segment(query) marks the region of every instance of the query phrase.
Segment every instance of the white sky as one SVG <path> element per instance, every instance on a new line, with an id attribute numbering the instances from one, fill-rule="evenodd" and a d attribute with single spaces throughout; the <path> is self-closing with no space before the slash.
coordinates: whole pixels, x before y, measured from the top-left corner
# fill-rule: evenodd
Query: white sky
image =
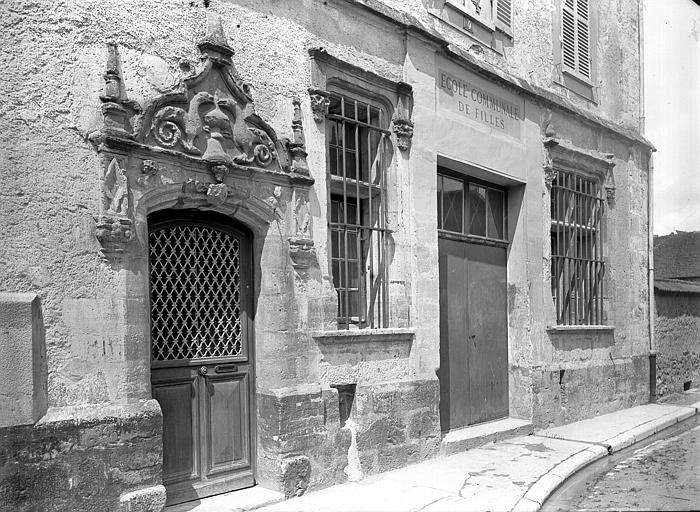
<path id="1" fill-rule="evenodd" d="M 700 7 L 690 0 L 643 0 L 644 10 L 644 58 L 645 80 L 645 133 L 658 150 L 654 155 L 654 234 L 664 235 L 676 230 L 689 231 L 700 230 Z"/>

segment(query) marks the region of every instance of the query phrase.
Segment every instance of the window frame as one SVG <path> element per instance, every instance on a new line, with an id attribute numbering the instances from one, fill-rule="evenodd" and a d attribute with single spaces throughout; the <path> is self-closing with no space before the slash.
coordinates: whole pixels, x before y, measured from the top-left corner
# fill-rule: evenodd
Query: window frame
<path id="1" fill-rule="evenodd" d="M 550 285 L 556 316 L 556 326 L 585 327 L 604 325 L 604 296 L 607 265 L 605 261 L 605 223 L 607 212 L 603 179 L 597 174 L 563 166 L 554 166 L 550 195 Z M 562 234 L 570 233 L 568 242 Z M 571 189 L 571 179 L 575 183 Z M 579 185 L 585 189 L 578 190 Z"/>
<path id="2" fill-rule="evenodd" d="M 507 247 L 509 243 L 508 234 L 508 192 L 507 188 L 499 186 L 493 183 L 454 171 L 438 165 L 437 171 L 436 192 L 440 191 L 439 180 L 444 177 L 462 182 L 462 228 L 460 232 L 444 228 L 444 202 L 443 198 L 436 199 L 440 210 L 437 214 L 437 228 L 439 236 L 464 240 L 470 242 Z M 502 223 L 501 227 L 502 237 L 489 236 L 487 215 L 485 219 L 485 235 L 470 233 L 468 225 L 470 221 L 471 203 L 468 192 L 471 185 L 500 193 L 502 197 Z M 488 193 L 485 208 L 488 216 Z"/>
<path id="3" fill-rule="evenodd" d="M 392 111 L 390 104 L 386 99 L 362 89 L 354 84 L 333 78 L 328 85 L 329 101 L 340 98 L 341 114 L 333 113 L 331 105 L 326 116 L 326 143 L 328 215 L 328 228 L 330 275 L 338 298 L 337 319 L 338 329 L 350 329 L 351 325 L 361 328 L 378 328 L 389 327 L 389 287 L 388 236 L 393 232 L 387 227 L 388 171 L 392 159 L 388 154 L 391 133 L 389 129 Z M 347 125 L 353 126 L 354 136 L 355 170 L 354 178 L 348 176 L 346 140 Z M 364 181 L 358 156 L 361 152 L 359 132 L 363 129 L 367 132 L 368 179 Z M 342 175 L 334 172 L 331 155 L 333 149 L 342 148 Z M 357 287 L 350 287 L 350 261 L 356 262 Z M 343 221 L 333 219 L 334 205 L 342 201 Z M 358 103 L 367 107 L 367 123 L 360 122 L 358 112 Z M 337 132 L 341 144 L 332 145 L 332 131 L 337 125 L 343 128 Z M 354 238 L 355 250 L 354 257 L 350 257 L 348 238 L 349 232 Z M 350 203 L 355 204 L 355 222 L 350 222 L 347 216 Z M 353 117 L 347 117 L 345 109 L 345 102 L 352 102 L 354 106 Z M 376 151 L 372 159 L 372 132 L 379 134 Z M 351 291 L 357 294 L 356 310 L 351 312 Z M 378 124 L 372 124 L 371 108 L 378 111 Z M 345 267 L 340 276 L 336 275 L 335 264 Z M 373 201 L 378 201 L 375 215 Z M 338 233 L 337 244 L 334 233 Z M 340 242 L 343 236 L 342 252 Z M 376 174 L 372 177 L 372 168 Z"/>

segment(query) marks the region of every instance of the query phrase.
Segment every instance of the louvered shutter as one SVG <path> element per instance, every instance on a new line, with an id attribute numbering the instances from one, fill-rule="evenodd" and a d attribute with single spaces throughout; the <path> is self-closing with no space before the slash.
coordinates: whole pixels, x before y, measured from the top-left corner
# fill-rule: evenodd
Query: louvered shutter
<path id="1" fill-rule="evenodd" d="M 512 0 L 497 0 L 496 11 L 496 23 L 498 27 L 502 29 L 509 34 L 513 33 L 512 32 Z"/>
<path id="2" fill-rule="evenodd" d="M 590 78 L 589 5 L 589 0 L 563 0 L 562 11 L 562 60 L 565 68 L 575 72 L 585 78 Z"/>

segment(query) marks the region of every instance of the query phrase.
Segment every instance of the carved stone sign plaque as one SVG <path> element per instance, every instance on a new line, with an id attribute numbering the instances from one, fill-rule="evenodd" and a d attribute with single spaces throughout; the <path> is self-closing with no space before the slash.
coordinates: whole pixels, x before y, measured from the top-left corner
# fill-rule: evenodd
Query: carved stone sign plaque
<path id="1" fill-rule="evenodd" d="M 463 69 L 455 70 L 438 69 L 436 80 L 437 103 L 440 110 L 453 118 L 469 123 L 489 128 L 492 133 L 499 133 L 515 139 L 521 140 L 524 118 L 524 100 L 512 92 L 497 87 L 475 74 Z"/>

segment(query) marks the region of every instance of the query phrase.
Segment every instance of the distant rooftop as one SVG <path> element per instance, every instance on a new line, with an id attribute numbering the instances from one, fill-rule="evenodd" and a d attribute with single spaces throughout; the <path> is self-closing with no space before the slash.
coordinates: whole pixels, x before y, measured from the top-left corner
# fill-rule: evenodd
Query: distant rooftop
<path id="1" fill-rule="evenodd" d="M 654 237 L 654 259 L 655 279 L 700 279 L 700 231 L 686 232 L 682 230 L 668 235 Z"/>

